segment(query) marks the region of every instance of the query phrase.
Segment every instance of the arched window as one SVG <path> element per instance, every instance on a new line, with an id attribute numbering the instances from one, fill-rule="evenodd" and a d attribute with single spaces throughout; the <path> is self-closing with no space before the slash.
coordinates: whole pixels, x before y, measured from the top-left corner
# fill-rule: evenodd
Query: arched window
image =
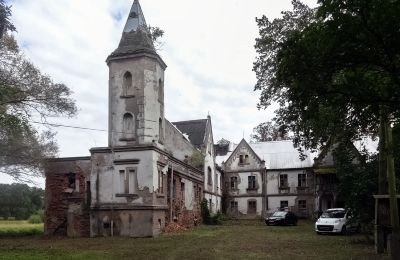
<path id="1" fill-rule="evenodd" d="M 162 80 L 160 78 L 159 81 L 159 101 L 163 103 L 164 101 L 164 85 Z"/>
<path id="2" fill-rule="evenodd" d="M 129 139 L 134 138 L 135 134 L 135 123 L 133 115 L 129 113 L 125 113 L 123 117 L 123 133 L 124 137 Z"/>
<path id="3" fill-rule="evenodd" d="M 122 93 L 124 96 L 133 95 L 132 77 L 132 74 L 130 72 L 126 72 L 123 77 L 123 93 Z"/>
<path id="4" fill-rule="evenodd" d="M 211 167 L 208 167 L 208 175 L 207 173 L 208 180 L 207 181 L 208 185 L 212 185 L 212 171 Z"/>
<path id="5" fill-rule="evenodd" d="M 159 118 L 159 141 L 162 142 L 163 140 L 164 133 L 163 126 L 163 122 L 162 118 Z"/>

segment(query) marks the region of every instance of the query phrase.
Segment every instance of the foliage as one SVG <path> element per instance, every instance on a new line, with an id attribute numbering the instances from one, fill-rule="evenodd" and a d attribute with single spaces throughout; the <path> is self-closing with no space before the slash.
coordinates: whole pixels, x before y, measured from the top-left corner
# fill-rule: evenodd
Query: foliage
<path id="1" fill-rule="evenodd" d="M 205 157 L 200 151 L 196 150 L 195 150 L 189 158 L 189 164 L 194 167 L 200 169 L 202 169 L 204 167 L 204 163 Z"/>
<path id="2" fill-rule="evenodd" d="M 356 1 L 338 0 L 334 1 L 322 0 L 318 9 L 311 9 L 293 0 L 294 12 L 284 12 L 284 17 L 271 22 L 265 17 L 257 19 L 260 30 L 260 36 L 257 40 L 256 49 L 259 55 L 254 65 L 254 69 L 257 75 L 256 89 L 262 90 L 259 106 L 264 108 L 277 101 L 280 106 L 277 112 L 277 123 L 287 125 L 290 131 L 294 133 L 294 143 L 309 148 L 316 148 L 338 138 L 356 139 L 363 135 L 376 134 L 378 129 L 380 107 L 385 106 L 392 119 L 397 118 L 400 110 L 400 77 L 399 73 L 400 59 L 400 32 L 396 29 L 400 24 L 400 6 L 397 1 L 384 0 Z"/>
<path id="3" fill-rule="evenodd" d="M 156 49 L 159 49 L 162 45 L 162 41 L 161 43 L 160 38 L 162 38 L 164 34 L 164 31 L 158 27 L 147 26 L 150 33 L 153 43 L 154 44 Z"/>
<path id="4" fill-rule="evenodd" d="M 203 198 L 200 205 L 201 209 L 202 220 L 204 224 L 209 224 L 210 222 L 210 212 L 208 207 L 208 203 L 206 199 L 204 198 Z"/>
<path id="5" fill-rule="evenodd" d="M 33 214 L 35 215 L 31 215 L 28 219 L 28 223 L 32 224 L 36 224 L 43 223 L 43 221 L 40 216 L 41 215 Z"/>
<path id="6" fill-rule="evenodd" d="M 31 224 L 26 221 L 0 221 L 0 237 L 19 237 L 26 236 L 39 235 L 43 234 L 43 224 Z"/>
<path id="7" fill-rule="evenodd" d="M 43 214 L 43 211 L 37 211 L 43 208 L 44 191 L 40 188 L 30 187 L 25 184 L 0 184 L 0 216 L 6 219 L 10 219 L 10 217 L 14 217 L 15 219 L 20 220 L 26 219 L 34 213 L 39 214 Z"/>
<path id="8" fill-rule="evenodd" d="M 11 9 L 0 0 L 0 29 L 3 29 L 0 40 L 0 148 L 0 172 L 8 174 L 20 181 L 29 181 L 30 176 L 40 176 L 44 165 L 44 158 L 55 156 L 57 148 L 54 138 L 54 133 L 47 131 L 40 133 L 33 127 L 32 122 L 39 117 L 44 122 L 48 117 L 60 116 L 72 116 L 77 112 L 74 102 L 70 97 L 72 93 L 66 85 L 58 83 L 54 83 L 50 77 L 41 73 L 20 51 L 14 38 L 9 32 L 16 30 L 10 21 Z"/>
<path id="9" fill-rule="evenodd" d="M 271 141 L 286 140 L 290 140 L 290 138 L 286 129 L 286 126 L 284 125 L 279 126 L 270 122 L 263 122 L 265 123 L 261 123 L 253 129 L 253 134 L 251 134 L 250 139 L 251 137 L 251 142 L 262 142 Z"/>

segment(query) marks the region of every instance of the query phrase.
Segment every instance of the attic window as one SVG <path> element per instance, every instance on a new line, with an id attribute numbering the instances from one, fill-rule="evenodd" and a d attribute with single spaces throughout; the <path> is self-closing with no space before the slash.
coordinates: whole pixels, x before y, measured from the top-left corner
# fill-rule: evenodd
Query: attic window
<path id="1" fill-rule="evenodd" d="M 243 155 L 239 155 L 239 164 L 243 164 L 244 162 L 244 156 Z"/>

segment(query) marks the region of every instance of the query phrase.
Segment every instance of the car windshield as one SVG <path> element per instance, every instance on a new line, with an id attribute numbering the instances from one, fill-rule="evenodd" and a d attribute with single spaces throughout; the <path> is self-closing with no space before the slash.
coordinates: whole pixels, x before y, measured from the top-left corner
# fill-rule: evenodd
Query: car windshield
<path id="1" fill-rule="evenodd" d="M 286 215 L 286 212 L 278 211 L 280 212 L 274 212 L 272 216 L 275 217 L 282 217 Z"/>
<path id="2" fill-rule="evenodd" d="M 346 212 L 342 210 L 339 210 L 335 211 L 330 211 L 324 212 L 321 216 L 321 218 L 344 218 Z"/>

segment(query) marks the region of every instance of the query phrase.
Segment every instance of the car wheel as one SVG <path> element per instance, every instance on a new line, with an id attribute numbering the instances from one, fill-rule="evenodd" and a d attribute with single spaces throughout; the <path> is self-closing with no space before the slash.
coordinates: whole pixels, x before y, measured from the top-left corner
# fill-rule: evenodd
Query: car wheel
<path id="1" fill-rule="evenodd" d="M 347 229 L 345 225 L 344 224 L 341 230 L 341 234 L 343 235 L 347 235 Z"/>

